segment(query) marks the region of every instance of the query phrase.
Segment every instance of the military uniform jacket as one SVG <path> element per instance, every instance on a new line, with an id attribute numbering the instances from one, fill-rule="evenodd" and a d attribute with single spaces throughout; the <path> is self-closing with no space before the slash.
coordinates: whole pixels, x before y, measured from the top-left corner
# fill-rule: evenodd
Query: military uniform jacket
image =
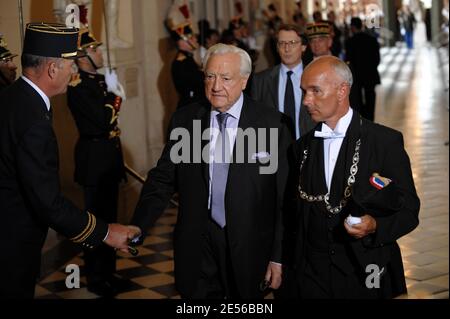
<path id="1" fill-rule="evenodd" d="M 376 233 L 359 240 L 354 239 L 347 234 L 342 223 L 336 230 L 340 238 L 356 258 L 361 271 L 364 273 L 368 265 L 375 264 L 381 268 L 386 267 L 390 280 L 389 289 L 380 291 L 383 298 L 391 298 L 406 292 L 405 278 L 400 250 L 396 241 L 416 228 L 419 222 L 418 217 L 420 202 L 414 185 L 409 158 L 405 150 L 401 133 L 386 127 L 378 125 L 364 119 L 355 111 L 338 157 L 331 185 L 330 200 L 332 207 L 337 207 L 343 196 L 353 161 L 357 140 L 361 140 L 360 158 L 356 178 L 356 182 L 353 186 L 350 201 L 340 214 L 344 218 L 350 214 L 354 216 L 371 215 L 376 219 L 377 227 Z M 286 242 L 287 246 L 294 244 L 296 248 L 286 248 L 285 252 L 292 251 L 294 256 L 293 261 L 300 277 L 304 270 L 308 228 L 313 214 L 330 215 L 326 209 L 324 203 L 310 202 L 300 199 L 298 188 L 300 166 L 306 149 L 309 154 L 301 174 L 301 188 L 309 195 L 319 196 L 327 193 L 324 170 L 323 147 L 323 139 L 314 137 L 314 131 L 320 130 L 322 123 L 294 145 L 289 186 L 287 193 L 286 222 L 288 226 Z M 370 183 L 370 178 L 375 172 L 394 181 L 387 187 L 379 192 Z M 289 260 L 290 255 L 286 254 Z"/>
<path id="2" fill-rule="evenodd" d="M 171 68 L 173 82 L 179 95 L 179 99 L 178 108 L 192 103 L 201 101 L 205 99 L 204 76 L 199 66 L 195 61 L 191 53 L 179 51 L 175 59 L 172 64 L 172 70 Z"/>
<path id="3" fill-rule="evenodd" d="M 6 249 L 6 256 L 8 251 L 23 248 L 26 242 L 25 250 L 20 253 L 26 255 L 27 249 L 40 252 L 49 227 L 86 247 L 92 248 L 101 244 L 107 233 L 108 226 L 90 213 L 81 211 L 61 195 L 58 170 L 59 165 L 57 140 L 52 127 L 52 114 L 48 110 L 42 98 L 30 85 L 21 78 L 0 94 L 2 115 L 0 119 L 0 216 L 4 226 L 0 236 L 0 240 Z M 36 263 L 40 263 L 39 258 Z"/>
<path id="4" fill-rule="evenodd" d="M 100 181 L 105 181 L 118 182 L 125 177 L 124 167 L 120 140 L 118 136 L 120 132 L 117 126 L 118 117 L 119 113 L 114 106 L 117 97 L 112 93 L 108 93 L 107 90 L 104 76 L 100 74 L 91 74 L 80 70 L 80 83 L 73 87 L 69 87 L 67 92 L 68 100 L 68 104 L 76 123 L 80 136 L 75 149 L 75 181 L 81 185 L 86 186 L 98 185 Z"/>

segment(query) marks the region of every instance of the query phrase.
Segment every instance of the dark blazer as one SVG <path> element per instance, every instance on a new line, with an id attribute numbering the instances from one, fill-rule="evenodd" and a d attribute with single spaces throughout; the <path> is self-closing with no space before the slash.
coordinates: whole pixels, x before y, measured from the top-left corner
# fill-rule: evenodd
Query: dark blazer
<path id="1" fill-rule="evenodd" d="M 345 233 L 345 242 L 354 254 L 360 267 L 361 272 L 364 273 L 368 264 L 377 264 L 380 268 L 387 267 L 388 275 L 383 278 L 390 278 L 390 284 L 382 284 L 381 294 L 382 298 L 391 298 L 406 292 L 406 287 L 401 252 L 396 241 L 416 228 L 419 222 L 418 217 L 420 202 L 416 192 L 409 159 L 404 147 L 402 133 L 363 119 L 356 111 L 342 145 L 332 182 L 330 200 L 333 207 L 338 205 L 346 186 L 357 140 L 361 139 L 360 161 L 351 200 L 341 213 L 345 217 L 349 215 L 360 216 L 367 213 L 375 218 L 377 223 L 376 233 L 360 240 L 355 240 Z M 293 263 L 300 279 L 305 267 L 305 246 L 307 239 L 309 220 L 313 208 L 327 214 L 324 203 L 312 204 L 299 199 L 297 188 L 299 179 L 299 169 L 304 150 L 308 149 L 310 155 L 304 166 L 301 179 L 302 187 L 306 193 L 312 195 L 327 194 L 323 164 L 323 139 L 314 137 L 314 131 L 312 131 L 295 144 L 293 151 L 292 172 L 288 192 L 287 210 L 293 229 L 287 230 L 287 243 L 296 245 L 292 251 L 294 255 Z M 378 191 L 368 181 L 374 172 L 390 179 L 394 182 L 385 189 Z M 315 130 L 320 130 L 320 123 Z"/>
<path id="2" fill-rule="evenodd" d="M 381 61 L 380 54 L 380 47 L 377 39 L 373 36 L 364 32 L 360 32 L 356 34 L 346 42 L 346 61 L 348 62 L 353 74 L 355 83 L 364 86 L 375 86 L 381 83 L 380 75 L 378 71 L 378 67 Z"/>
<path id="3" fill-rule="evenodd" d="M 125 177 L 125 173 L 121 145 L 119 137 L 114 137 L 119 130 L 117 126 L 118 124 L 118 111 L 113 107 L 116 96 L 112 93 L 107 92 L 105 80 L 104 76 L 100 74 L 90 74 L 80 70 L 80 83 L 74 87 L 69 87 L 67 93 L 68 105 L 75 120 L 80 136 L 75 149 L 75 181 L 81 185 L 86 186 L 98 185 L 102 181 L 118 182 Z"/>
<path id="4" fill-rule="evenodd" d="M 245 298 L 258 298 L 263 296 L 258 287 L 264 277 L 270 261 L 281 262 L 281 252 L 282 227 L 281 218 L 281 204 L 287 178 L 287 149 L 292 140 L 286 126 L 286 116 L 245 96 L 239 125 L 239 129 L 256 128 L 264 129 L 277 128 L 278 147 L 269 147 L 255 152 L 267 152 L 272 156 L 278 153 L 278 171 L 271 175 L 260 174 L 260 168 L 266 166 L 258 161 L 251 163 L 247 160 L 243 163 L 230 163 L 225 202 L 228 236 L 232 265 L 235 274 L 238 293 Z M 171 150 L 179 141 L 169 141 L 156 167 L 149 172 L 147 181 L 142 190 L 141 196 L 131 223 L 146 229 L 161 215 L 175 192 L 179 192 L 179 212 L 174 234 L 175 279 L 177 288 L 183 297 L 192 297 L 201 274 L 202 236 L 206 232 L 210 214 L 208 208 L 209 186 L 209 163 L 185 163 L 175 164 L 170 157 Z M 170 129 L 183 128 L 193 135 L 193 120 L 200 121 L 202 130 L 210 128 L 210 105 L 193 104 L 176 112 L 172 119 Z M 192 142 L 189 158 L 198 154 L 192 152 Z M 269 133 L 266 137 L 266 147 L 269 143 Z M 200 140 L 201 136 L 196 136 L 196 144 Z M 203 141 L 204 148 L 210 141 Z"/>
<path id="5" fill-rule="evenodd" d="M 20 78 L 0 95 L 2 115 L 0 119 L 0 215 L 4 227 L 0 234 L 0 240 L 3 244 L 3 249 L 0 255 L 0 297 L 24 298 L 33 298 L 34 287 L 39 271 L 41 250 L 49 227 L 87 248 L 93 248 L 101 244 L 107 232 L 108 225 L 86 212 L 80 210 L 62 196 L 60 189 L 58 170 L 59 169 L 57 140 L 52 127 L 52 116 L 41 97 L 30 85 Z"/>
<path id="6" fill-rule="evenodd" d="M 276 109 L 279 110 L 279 76 L 281 65 L 278 65 L 274 67 L 254 75 L 251 88 L 252 88 L 251 93 L 252 98 Z M 303 136 L 312 129 L 315 125 L 305 107 L 302 100 L 302 106 L 300 112 L 299 122 L 301 135 Z"/>

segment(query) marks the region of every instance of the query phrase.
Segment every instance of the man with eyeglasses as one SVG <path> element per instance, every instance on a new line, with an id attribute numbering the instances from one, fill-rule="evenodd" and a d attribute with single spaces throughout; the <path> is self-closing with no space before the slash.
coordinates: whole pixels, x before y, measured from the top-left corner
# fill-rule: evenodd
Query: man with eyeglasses
<path id="1" fill-rule="evenodd" d="M 278 50 L 282 63 L 272 68 L 255 75 L 252 84 L 252 97 L 256 100 L 261 101 L 275 108 L 289 116 L 291 120 L 291 127 L 290 128 L 293 139 L 298 139 L 313 128 L 314 124 L 306 110 L 302 105 L 302 92 L 300 88 L 300 82 L 303 71 L 302 57 L 306 49 L 306 40 L 303 36 L 299 27 L 295 25 L 290 25 L 286 24 L 281 26 L 277 35 L 277 44 Z"/>
<path id="2" fill-rule="evenodd" d="M 16 73 L 17 67 L 13 61 L 13 58 L 17 56 L 16 54 L 12 54 L 7 48 L 7 44 L 2 34 L 0 34 L 0 91 L 1 91 L 10 85 L 15 81 L 16 77 Z"/>
<path id="3" fill-rule="evenodd" d="M 86 28 L 80 31 L 78 50 L 87 55 L 77 60 L 79 71 L 79 78 L 73 81 L 69 87 L 67 95 L 69 108 L 72 114 L 79 132 L 79 137 L 75 149 L 75 182 L 83 187 L 85 208 L 94 212 L 96 216 L 110 222 L 115 222 L 117 219 L 119 183 L 125 179 L 125 173 L 118 124 L 118 118 L 122 103 L 125 98 L 125 93 L 114 71 L 106 70 L 106 77 L 97 71 L 105 66 L 101 48 L 102 43 L 98 42 L 90 31 Z M 100 296 L 107 297 L 112 297 L 124 290 L 129 284 L 126 280 L 115 276 L 116 266 L 116 252 L 112 248 L 105 246 L 100 246 L 96 250 L 84 250 L 84 259 L 88 290 Z"/>

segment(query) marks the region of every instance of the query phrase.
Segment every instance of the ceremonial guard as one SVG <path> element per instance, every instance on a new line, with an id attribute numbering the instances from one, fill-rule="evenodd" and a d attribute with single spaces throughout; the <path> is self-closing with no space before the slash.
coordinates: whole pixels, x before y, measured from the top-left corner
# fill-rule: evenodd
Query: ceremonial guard
<path id="1" fill-rule="evenodd" d="M 86 27 L 80 31 L 78 49 L 83 52 L 86 56 L 78 60 L 79 78 L 68 87 L 68 104 L 79 132 L 79 139 L 75 148 L 75 181 L 82 186 L 84 191 L 85 209 L 95 212 L 96 216 L 108 222 L 116 222 L 117 214 L 119 183 L 125 179 L 125 173 L 120 140 L 120 131 L 118 127 L 118 117 L 125 94 L 123 89 L 118 81 L 115 71 L 106 70 L 106 77 L 98 72 L 104 65 L 100 41 L 99 43 Z M 101 246 L 94 250 L 84 250 L 84 257 L 88 290 L 102 296 L 111 297 L 123 290 L 127 285 L 126 280 L 115 276 L 116 266 L 116 252 L 111 247 Z"/>
<path id="2" fill-rule="evenodd" d="M 204 77 L 201 68 L 194 59 L 194 53 L 199 47 L 197 39 L 194 33 L 190 19 L 189 21 L 190 14 L 188 6 L 184 1 L 176 1 L 170 9 L 168 18 L 165 23 L 170 33 L 172 38 L 176 43 L 178 52 L 172 64 L 171 72 L 174 85 L 179 96 L 178 108 L 185 106 L 192 103 L 200 101 L 205 99 L 204 86 Z"/>
<path id="3" fill-rule="evenodd" d="M 0 91 L 1 91 L 10 85 L 15 81 L 17 67 L 13 61 L 13 58 L 17 56 L 17 54 L 13 54 L 8 50 L 6 41 L 1 33 L 0 35 Z"/>

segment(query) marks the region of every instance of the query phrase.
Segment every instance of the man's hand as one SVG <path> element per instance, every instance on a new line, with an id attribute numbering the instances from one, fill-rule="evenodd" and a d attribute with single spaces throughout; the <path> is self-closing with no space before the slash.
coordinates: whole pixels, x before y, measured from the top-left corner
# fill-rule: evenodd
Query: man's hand
<path id="1" fill-rule="evenodd" d="M 361 218 L 361 222 L 362 223 L 351 226 L 344 222 L 344 226 L 349 235 L 357 239 L 360 239 L 365 237 L 376 232 L 377 226 L 376 220 L 371 216 L 370 215 L 366 215 L 362 217 Z"/>
<path id="2" fill-rule="evenodd" d="M 104 242 L 108 245 L 117 249 L 125 253 L 128 253 L 128 242 L 136 237 L 141 236 L 141 231 L 138 227 L 134 226 L 126 226 L 119 224 L 109 224 L 108 230 L 109 232 L 107 237 Z"/>
<path id="3" fill-rule="evenodd" d="M 270 262 L 268 266 L 265 278 L 266 281 L 271 283 L 270 288 L 277 290 L 281 285 L 282 281 L 282 265 Z"/>

